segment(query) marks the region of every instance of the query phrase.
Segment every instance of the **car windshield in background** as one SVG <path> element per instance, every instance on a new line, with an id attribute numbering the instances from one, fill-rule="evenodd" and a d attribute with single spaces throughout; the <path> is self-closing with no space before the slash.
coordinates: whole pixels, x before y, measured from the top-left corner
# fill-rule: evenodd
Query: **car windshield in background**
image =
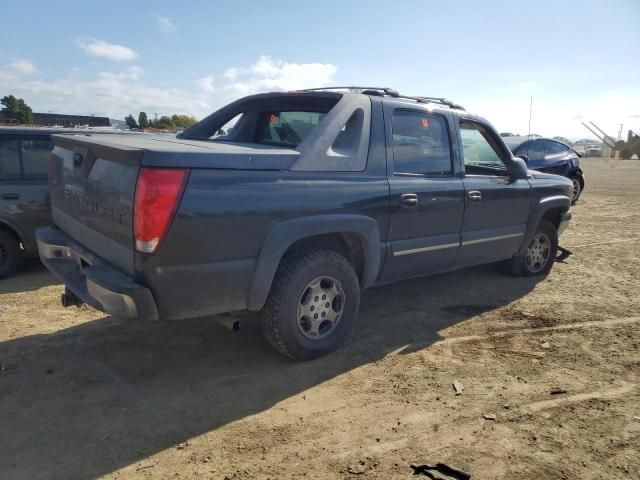
<path id="1" fill-rule="evenodd" d="M 284 111 L 280 112 L 263 112 L 258 116 L 255 139 L 255 143 L 291 147 L 297 147 L 307 136 L 320 121 L 325 114 L 320 112 L 298 111 Z"/>

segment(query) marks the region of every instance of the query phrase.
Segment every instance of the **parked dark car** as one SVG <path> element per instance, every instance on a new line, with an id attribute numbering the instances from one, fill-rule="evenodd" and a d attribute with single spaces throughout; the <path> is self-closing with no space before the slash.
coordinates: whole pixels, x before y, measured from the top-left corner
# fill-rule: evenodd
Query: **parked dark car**
<path id="1" fill-rule="evenodd" d="M 515 155 L 526 159 L 528 168 L 539 171 L 564 176 L 572 180 L 573 186 L 572 203 L 577 202 L 585 188 L 585 177 L 580 165 L 581 154 L 572 147 L 562 142 L 548 138 L 509 137 L 503 139 Z"/>
<path id="2" fill-rule="evenodd" d="M 35 236 L 35 228 L 52 224 L 49 201 L 47 178 L 49 154 L 53 147 L 51 134 L 62 133 L 88 135 L 87 131 L 72 129 L 14 127 L 0 127 L 0 278 L 6 278 L 12 274 L 23 259 L 37 256 L 38 252 Z"/>
<path id="3" fill-rule="evenodd" d="M 50 137 L 52 129 L 20 128 L 0 128 L 0 279 L 12 274 L 21 260 L 26 257 L 37 257 L 37 244 L 35 238 L 35 228 L 51 224 L 47 187 L 48 156 L 53 146 Z"/>
<path id="4" fill-rule="evenodd" d="M 390 89 L 364 89 L 358 93 L 341 88 L 254 95 L 231 103 L 183 132 L 178 138 L 116 135 L 101 138 L 55 135 L 49 182 L 54 226 L 37 231 L 40 256 L 44 264 L 65 283 L 64 305 L 85 303 L 123 319 L 179 319 L 247 309 L 260 312 L 263 332 L 268 342 L 283 354 L 296 359 L 311 359 L 336 349 L 348 336 L 358 312 L 361 289 L 407 278 L 500 261 L 507 272 L 522 276 L 546 275 L 554 263 L 560 234 L 568 224 L 572 183 L 563 177 L 527 170 L 524 160 L 513 156 L 489 122 L 446 100 L 402 96 Z"/>

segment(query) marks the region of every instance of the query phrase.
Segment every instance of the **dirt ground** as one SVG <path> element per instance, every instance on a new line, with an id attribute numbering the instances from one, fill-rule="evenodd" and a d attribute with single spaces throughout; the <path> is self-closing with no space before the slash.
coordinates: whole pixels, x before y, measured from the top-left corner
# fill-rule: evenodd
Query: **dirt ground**
<path id="1" fill-rule="evenodd" d="M 25 266 L 17 277 L 0 283 L 0 479 L 178 478 L 234 479 L 351 478 L 414 479 L 409 464 L 445 462 L 471 473 L 473 479 L 640 479 L 640 161 L 583 161 L 588 183 L 583 198 L 574 209 L 574 221 L 559 243 L 574 253 L 565 262 L 556 264 L 550 276 L 542 281 L 508 278 L 489 266 L 377 288 L 364 293 L 360 318 L 352 341 L 337 353 L 310 363 L 295 363 L 279 356 L 264 343 L 252 315 L 243 315 L 243 330 L 234 334 L 210 319 L 145 324 L 121 321 L 89 308 L 64 309 L 58 304 L 61 287 L 36 261 Z M 457 397 L 451 383 L 460 382 L 465 389 Z"/>

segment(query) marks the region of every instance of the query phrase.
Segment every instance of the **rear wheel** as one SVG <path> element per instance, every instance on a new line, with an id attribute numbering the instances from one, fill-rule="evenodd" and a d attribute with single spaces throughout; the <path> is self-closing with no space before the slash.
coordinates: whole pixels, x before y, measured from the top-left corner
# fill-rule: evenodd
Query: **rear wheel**
<path id="1" fill-rule="evenodd" d="M 572 175 L 570 178 L 573 184 L 572 203 L 576 203 L 578 200 L 582 192 L 583 188 L 583 182 L 582 178 L 578 175 Z"/>
<path id="2" fill-rule="evenodd" d="M 314 249 L 295 252 L 285 257 L 279 267 L 266 303 L 261 313 L 262 330 L 267 342 L 284 355 L 297 360 L 309 360 L 326 354 L 338 348 L 348 337 L 359 309 L 360 293 L 359 281 L 354 269 L 347 259 L 332 250 Z"/>
<path id="3" fill-rule="evenodd" d="M 553 266 L 554 261 L 557 255 L 558 243 L 558 239 L 557 232 L 553 224 L 546 219 L 542 219 L 537 228 L 525 251 L 521 254 L 503 262 L 503 266 L 508 273 L 517 276 L 528 276 L 547 275 Z"/>
<path id="4" fill-rule="evenodd" d="M 14 274 L 21 258 L 21 253 L 19 241 L 15 236 L 8 232 L 0 230 L 0 279 L 8 277 Z"/>

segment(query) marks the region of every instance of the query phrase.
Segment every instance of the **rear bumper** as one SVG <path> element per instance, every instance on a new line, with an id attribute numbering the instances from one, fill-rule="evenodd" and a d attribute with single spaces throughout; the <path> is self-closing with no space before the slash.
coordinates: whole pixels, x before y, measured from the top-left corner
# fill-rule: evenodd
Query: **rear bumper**
<path id="1" fill-rule="evenodd" d="M 153 295 L 149 289 L 135 282 L 128 276 L 117 270 L 87 250 L 60 230 L 48 227 L 38 229 L 36 233 L 39 255 L 43 264 L 77 296 L 86 303 L 113 316 L 129 319 L 158 320 L 158 310 Z"/>
<path id="2" fill-rule="evenodd" d="M 570 211 L 566 211 L 568 212 L 563 212 L 560 217 L 560 220 L 557 231 L 557 235 L 559 236 L 565 231 L 569 224 L 572 217 L 572 215 Z"/>

